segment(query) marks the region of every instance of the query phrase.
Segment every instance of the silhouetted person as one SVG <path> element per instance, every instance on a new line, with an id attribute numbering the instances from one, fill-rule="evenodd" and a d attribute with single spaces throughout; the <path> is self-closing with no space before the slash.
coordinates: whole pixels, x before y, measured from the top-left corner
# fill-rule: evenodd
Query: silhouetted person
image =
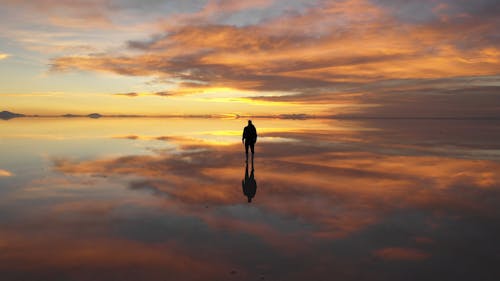
<path id="1" fill-rule="evenodd" d="M 242 141 L 245 145 L 246 160 L 248 163 L 248 148 L 250 147 L 252 155 L 252 163 L 253 165 L 254 150 L 254 146 L 257 140 L 257 132 L 255 126 L 253 125 L 251 120 L 248 120 L 248 125 L 244 128 L 242 137 Z"/>
<path id="2" fill-rule="evenodd" d="M 243 194 L 248 198 L 248 202 L 249 204 L 254 196 L 255 196 L 257 187 L 255 178 L 254 177 L 254 169 L 252 164 L 252 168 L 250 176 L 249 177 L 248 170 L 248 164 L 246 164 L 245 174 L 245 178 L 246 179 L 242 180 L 242 184 Z"/>

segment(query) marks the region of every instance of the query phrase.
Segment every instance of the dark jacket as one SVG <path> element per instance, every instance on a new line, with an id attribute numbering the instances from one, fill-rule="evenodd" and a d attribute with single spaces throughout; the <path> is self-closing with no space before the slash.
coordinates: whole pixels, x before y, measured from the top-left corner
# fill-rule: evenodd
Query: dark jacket
<path id="1" fill-rule="evenodd" d="M 257 140 L 257 134 L 255 126 L 252 123 L 244 128 L 242 138 L 246 140 L 246 142 L 253 143 L 255 143 Z"/>

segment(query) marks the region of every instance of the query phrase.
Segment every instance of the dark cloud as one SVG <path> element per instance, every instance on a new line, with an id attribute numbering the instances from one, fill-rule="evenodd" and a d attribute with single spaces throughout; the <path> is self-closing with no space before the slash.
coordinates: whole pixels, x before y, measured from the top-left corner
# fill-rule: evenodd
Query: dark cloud
<path id="1" fill-rule="evenodd" d="M 175 93 L 170 91 L 162 91 L 158 92 L 153 93 L 153 95 L 167 97 L 167 96 L 171 96 L 175 95 Z"/>
<path id="2" fill-rule="evenodd" d="M 342 105 L 346 108 L 352 108 L 351 112 L 344 112 L 336 113 L 334 108 L 329 112 L 322 112 L 323 116 L 328 115 L 335 117 L 364 117 L 395 118 L 500 118 L 500 87 L 495 85 L 499 82 L 499 77 L 470 77 L 466 78 L 440 79 L 434 80 L 399 80 L 359 84 L 352 83 L 339 86 L 336 91 L 314 92 L 303 92 L 299 94 L 268 96 L 256 96 L 249 99 L 276 102 L 286 102 L 302 104 L 320 104 L 331 103 L 337 105 Z"/>
<path id="3" fill-rule="evenodd" d="M 131 92 L 127 93 L 118 93 L 113 95 L 119 96 L 134 97 L 140 96 L 139 95 L 139 94 L 135 92 Z"/>
<path id="4" fill-rule="evenodd" d="M 174 96 L 178 96 L 182 95 L 191 94 L 194 92 L 192 91 L 187 92 L 173 91 L 158 91 L 160 92 L 144 93 L 131 92 L 127 93 L 120 93 L 114 94 L 112 95 L 119 96 L 131 97 L 148 96 L 146 95 L 157 96 L 165 97 Z"/>
<path id="5" fill-rule="evenodd" d="M 500 87 L 494 86 L 480 86 L 455 89 L 432 89 L 425 88 L 408 91 L 395 91 L 391 93 L 382 93 L 366 95 L 361 99 L 368 104 L 379 104 L 364 110 L 361 116 L 374 117 L 408 117 L 417 118 L 421 117 L 436 118 L 499 118 L 500 92 Z"/>
<path id="6" fill-rule="evenodd" d="M 498 4 L 495 0 L 482 0 L 473 2 L 465 0 L 451 1 L 452 0 L 436 1 L 429 0 L 417 1 L 391 0 L 369 0 L 372 2 L 389 10 L 400 19 L 404 21 L 408 21 L 418 23 L 440 20 L 440 16 L 456 17 L 473 16 L 484 18 L 496 17 L 500 11 Z"/>

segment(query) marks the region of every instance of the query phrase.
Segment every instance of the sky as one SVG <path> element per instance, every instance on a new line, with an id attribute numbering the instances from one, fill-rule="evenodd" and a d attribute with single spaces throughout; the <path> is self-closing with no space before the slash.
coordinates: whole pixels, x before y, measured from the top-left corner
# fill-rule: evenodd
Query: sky
<path id="1" fill-rule="evenodd" d="M 29 1 L 13 0 L 0 0 L 0 109 L 27 114 L 86 114 L 90 113 L 159 115 L 180 114 L 235 114 L 244 115 L 307 114 L 321 116 L 401 117 L 500 117 L 500 5 L 497 0 L 408 0 L 283 1 L 273 0 L 237 1 L 227 0 L 212 1 L 50 0 Z"/>

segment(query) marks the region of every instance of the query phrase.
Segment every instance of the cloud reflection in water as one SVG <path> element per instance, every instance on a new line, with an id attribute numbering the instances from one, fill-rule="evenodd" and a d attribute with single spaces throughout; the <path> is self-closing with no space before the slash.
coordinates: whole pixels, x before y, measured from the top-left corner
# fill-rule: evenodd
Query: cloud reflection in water
<path id="1" fill-rule="evenodd" d="M 374 280 L 435 279 L 447 277 L 463 280 L 482 276 L 486 280 L 498 273 L 493 266 L 498 259 L 496 237 L 500 234 L 499 189 L 500 177 L 495 171 L 499 171 L 497 124 L 476 122 L 472 125 L 463 121 L 410 121 L 372 120 L 355 130 L 332 130 L 326 119 L 321 127 L 266 131 L 256 146 L 255 170 L 258 174 L 258 192 L 248 205 L 240 185 L 245 167 L 243 149 L 240 143 L 219 143 L 180 135 L 113 139 L 117 141 L 162 141 L 177 149 L 156 150 L 151 154 L 100 157 L 92 159 L 53 158 L 53 167 L 60 175 L 75 179 L 99 179 L 98 184 L 117 183 L 127 187 L 122 198 L 76 198 L 51 205 L 47 217 L 47 235 L 35 240 L 21 228 L 5 233 L 7 241 L 18 241 L 18 247 L 37 251 L 28 256 L 6 251 L 13 263 L 41 260 L 37 252 L 49 251 L 48 242 L 59 245 L 51 265 L 43 264 L 27 271 L 36 271 L 48 268 L 69 272 L 72 263 L 96 270 L 99 261 L 109 273 L 130 263 L 140 268 L 137 274 L 156 281 L 168 271 L 184 280 L 207 279 L 198 277 L 229 278 L 233 269 L 242 281 L 265 277 L 280 280 L 330 279 L 333 275 L 342 280 L 361 279 Z M 81 232 L 73 231 L 77 226 L 87 229 Z M 448 133 L 437 134 L 442 129 Z"/>

